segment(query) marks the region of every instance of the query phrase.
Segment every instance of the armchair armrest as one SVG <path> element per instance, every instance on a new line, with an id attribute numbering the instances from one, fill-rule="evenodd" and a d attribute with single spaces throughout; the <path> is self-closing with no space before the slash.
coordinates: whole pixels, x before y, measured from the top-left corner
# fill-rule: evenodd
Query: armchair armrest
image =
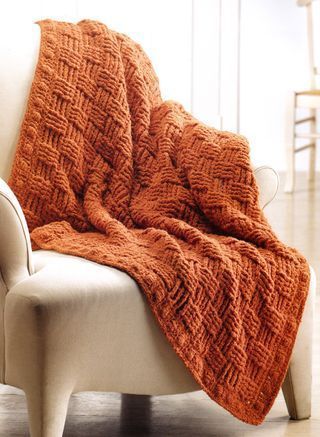
<path id="1" fill-rule="evenodd" d="M 17 283 L 26 278 L 33 273 L 32 252 L 29 232 L 24 215 L 17 199 L 7 184 L 0 178 L 0 274 L 5 285 L 8 290 Z"/>
<path id="2" fill-rule="evenodd" d="M 279 177 L 277 173 L 273 168 L 266 166 L 261 166 L 254 169 L 254 173 L 259 189 L 259 200 L 261 208 L 264 209 L 274 198 L 278 190 L 279 186 Z"/>

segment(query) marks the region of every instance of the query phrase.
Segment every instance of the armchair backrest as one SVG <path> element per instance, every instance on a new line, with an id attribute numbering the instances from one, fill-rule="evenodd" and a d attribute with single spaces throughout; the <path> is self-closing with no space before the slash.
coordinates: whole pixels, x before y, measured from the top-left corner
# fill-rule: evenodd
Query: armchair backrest
<path id="1" fill-rule="evenodd" d="M 40 29 L 38 25 L 34 23 L 23 24 L 17 23 L 15 27 L 10 23 L 1 23 L 0 30 L 0 60 L 1 64 L 0 73 L 0 178 L 7 180 L 9 176 L 17 142 L 21 124 L 24 114 L 38 56 L 40 41 Z"/>

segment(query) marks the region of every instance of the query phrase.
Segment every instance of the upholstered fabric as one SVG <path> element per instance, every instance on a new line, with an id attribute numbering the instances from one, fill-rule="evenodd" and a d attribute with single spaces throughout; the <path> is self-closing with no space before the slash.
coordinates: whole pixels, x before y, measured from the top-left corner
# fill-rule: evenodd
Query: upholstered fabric
<path id="1" fill-rule="evenodd" d="M 134 280 L 124 272 L 79 258 L 47 251 L 39 251 L 34 253 L 36 273 L 26 281 L 21 282 L 11 289 L 6 300 L 5 326 L 6 330 L 6 383 L 24 387 L 27 381 L 33 381 L 36 376 L 31 374 L 34 370 L 40 379 L 41 374 L 33 364 L 45 358 L 50 363 L 48 379 L 63 380 L 69 385 L 70 392 L 87 390 L 116 391 L 134 393 L 152 393 L 156 394 L 177 393 L 199 388 L 158 327 L 144 297 Z"/>
<path id="2" fill-rule="evenodd" d="M 6 183 L 0 177 L 0 240 L 1 244 L 0 257 L 0 263 L 2 276 L 8 290 L 16 283 L 24 279 L 33 273 L 33 265 L 31 253 L 31 246 L 30 237 L 26 221 L 18 201 Z M 11 237 L 15 234 L 15 238 Z"/>
<path id="3" fill-rule="evenodd" d="M 275 197 L 279 187 L 279 178 L 277 172 L 273 168 L 266 166 L 260 166 L 254 169 L 254 173 L 259 189 L 259 203 L 261 208 L 265 208 Z"/>
<path id="4" fill-rule="evenodd" d="M 10 173 L 18 139 L 20 126 L 26 109 L 27 101 L 27 95 L 29 94 L 39 52 L 40 43 L 40 30 L 39 26 L 27 20 L 19 22 L 19 30 L 18 34 L 14 25 L 2 19 L 0 31 L 0 58 L 1 62 L 0 77 L 0 177 L 6 181 Z M 2 68 L 5 64 L 6 68 Z"/>

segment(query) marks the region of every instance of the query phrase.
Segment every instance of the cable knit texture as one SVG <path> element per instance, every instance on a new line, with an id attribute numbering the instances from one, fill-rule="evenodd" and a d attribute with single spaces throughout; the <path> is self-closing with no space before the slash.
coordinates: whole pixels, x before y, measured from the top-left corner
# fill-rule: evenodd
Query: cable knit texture
<path id="1" fill-rule="evenodd" d="M 45 20 L 41 22 L 41 45 L 38 63 L 21 131 L 10 183 L 22 206 L 30 229 L 34 248 L 49 249 L 78 256 L 123 270 L 136 280 L 169 342 L 195 378 L 210 397 L 240 419 L 251 424 L 260 424 L 271 407 L 284 379 L 306 298 L 309 282 L 309 268 L 304 258 L 296 251 L 282 244 L 271 229 L 258 204 L 258 189 L 250 163 L 248 144 L 243 137 L 206 126 L 187 113 L 180 104 L 170 101 L 162 102 L 156 75 L 149 60 L 139 45 L 123 34 L 112 31 L 101 23 L 86 20 L 73 24 Z"/>

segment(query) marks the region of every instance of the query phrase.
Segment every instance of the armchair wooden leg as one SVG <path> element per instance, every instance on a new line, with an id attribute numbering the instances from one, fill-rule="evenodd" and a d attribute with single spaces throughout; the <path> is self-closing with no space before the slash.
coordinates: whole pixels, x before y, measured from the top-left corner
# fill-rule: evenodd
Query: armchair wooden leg
<path id="1" fill-rule="evenodd" d="M 307 384 L 302 386 L 303 382 L 297 375 L 293 375 L 290 366 L 282 387 L 283 392 L 289 415 L 291 419 L 295 420 L 299 420 L 308 419 L 311 415 L 311 387 L 307 380 Z"/>
<path id="2" fill-rule="evenodd" d="M 147 395 L 142 395 L 122 394 L 121 399 L 120 429 L 120 435 L 150 435 L 151 413 L 151 396 Z"/>
<path id="3" fill-rule="evenodd" d="M 29 417 L 29 428 L 31 437 L 62 437 L 67 413 L 68 405 L 71 393 L 52 386 L 52 390 L 37 391 L 33 389 L 29 391 L 26 389 L 26 395 Z"/>
<path id="4" fill-rule="evenodd" d="M 311 268 L 311 279 L 309 293 L 306 304 L 301 324 L 296 341 L 293 352 L 290 365 L 285 379 L 282 388 L 290 418 L 296 420 L 306 419 L 310 417 L 311 413 L 312 372 L 312 362 L 313 318 L 315 298 L 315 275 Z"/>

